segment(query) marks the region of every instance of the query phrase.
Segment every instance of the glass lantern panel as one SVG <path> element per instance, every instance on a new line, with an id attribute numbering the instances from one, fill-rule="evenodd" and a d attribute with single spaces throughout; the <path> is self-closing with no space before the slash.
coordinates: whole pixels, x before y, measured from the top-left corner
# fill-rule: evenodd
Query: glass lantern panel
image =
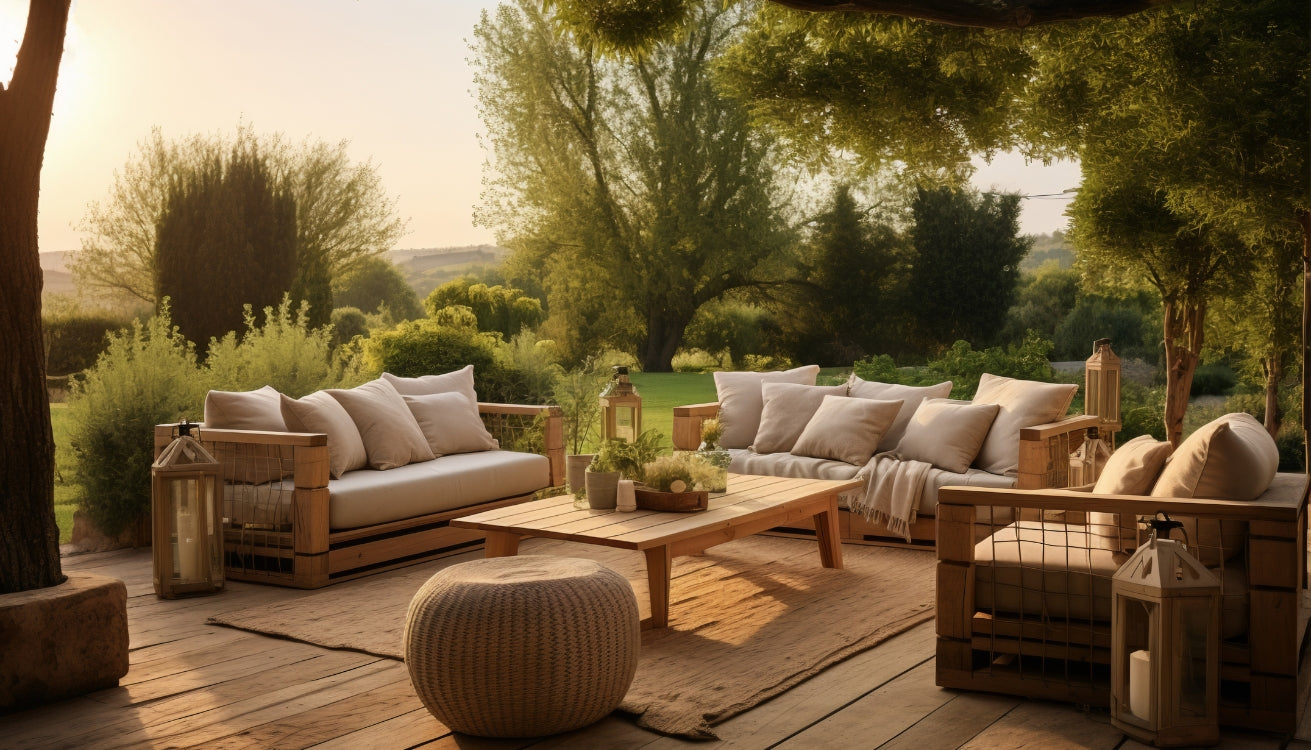
<path id="1" fill-rule="evenodd" d="M 1189 598 L 1181 600 L 1177 609 L 1179 644 L 1175 651 L 1178 661 L 1176 668 L 1179 683 L 1178 700 L 1179 719 L 1206 719 L 1208 706 L 1207 696 L 1208 680 L 1208 634 L 1211 627 L 1211 600 L 1207 598 Z"/>
<path id="2" fill-rule="evenodd" d="M 1126 700 L 1121 706 L 1121 711 L 1128 711 L 1144 722 L 1153 722 L 1152 647 L 1158 612 L 1157 604 L 1117 593 L 1116 607 L 1121 615 L 1117 636 L 1125 646 L 1117 652 L 1122 661 L 1120 673 L 1125 681 L 1117 693 Z"/>
<path id="3" fill-rule="evenodd" d="M 616 437 L 623 439 L 629 442 L 635 442 L 637 436 L 635 430 L 635 409 L 632 407 L 621 406 L 615 408 L 615 427 Z"/>

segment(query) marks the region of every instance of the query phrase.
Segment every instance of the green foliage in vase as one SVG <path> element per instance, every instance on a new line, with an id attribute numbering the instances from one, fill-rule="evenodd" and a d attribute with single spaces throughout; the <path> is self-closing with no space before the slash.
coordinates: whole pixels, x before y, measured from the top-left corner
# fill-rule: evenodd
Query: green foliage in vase
<path id="1" fill-rule="evenodd" d="M 588 471 L 601 472 L 619 471 L 624 478 L 639 482 L 644 482 L 644 467 L 666 449 L 665 438 L 660 432 L 653 430 L 644 430 L 633 443 L 615 437 L 604 442 L 589 467 Z"/>

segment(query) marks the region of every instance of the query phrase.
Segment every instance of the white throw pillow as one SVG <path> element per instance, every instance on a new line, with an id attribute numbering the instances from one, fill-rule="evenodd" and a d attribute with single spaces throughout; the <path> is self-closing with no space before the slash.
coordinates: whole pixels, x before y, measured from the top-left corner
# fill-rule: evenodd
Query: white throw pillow
<path id="1" fill-rule="evenodd" d="M 1170 457 L 1151 491 L 1152 497 L 1199 498 L 1247 501 L 1256 499 L 1269 487 L 1278 469 L 1278 447 L 1262 424 L 1247 413 L 1231 413 L 1218 418 L 1200 428 L 1182 442 Z M 1183 529 L 1191 545 L 1196 545 L 1199 559 L 1207 566 L 1214 566 L 1242 551 L 1247 539 L 1247 523 L 1242 521 L 1217 521 L 1212 519 L 1176 518 L 1184 523 Z M 1183 537 L 1176 531 L 1174 539 Z"/>
<path id="2" fill-rule="evenodd" d="M 876 451 L 882 437 L 897 419 L 902 402 L 826 395 L 790 451 L 794 455 L 836 460 L 859 466 L 865 465 Z"/>
<path id="3" fill-rule="evenodd" d="M 752 444 L 758 430 L 763 406 L 762 383 L 767 382 L 784 382 L 814 385 L 819 371 L 818 365 L 808 365 L 789 370 L 772 372 L 715 372 L 714 377 L 719 405 L 719 418 L 722 430 L 720 444 L 724 448 L 746 448 Z"/>
<path id="4" fill-rule="evenodd" d="M 487 430 L 479 415 L 476 405 L 459 392 L 402 397 L 419 426 L 433 454 L 437 456 L 493 450 L 498 447 L 497 442 Z"/>
<path id="5" fill-rule="evenodd" d="M 789 453 L 824 399 L 829 396 L 845 397 L 846 385 L 819 386 L 790 383 L 764 382 L 762 386 L 763 407 L 759 427 L 751 447 L 755 453 Z"/>
<path id="6" fill-rule="evenodd" d="M 877 452 L 883 452 L 895 449 L 905 431 L 906 427 L 922 400 L 926 398 L 949 398 L 953 384 L 951 380 L 928 386 L 914 386 L 867 381 L 860 378 L 853 373 L 849 380 L 849 395 L 853 397 L 889 401 L 902 400 L 902 406 L 893 423 L 883 436 L 877 448 Z"/>
<path id="7" fill-rule="evenodd" d="M 327 393 L 319 391 L 296 400 L 285 395 L 281 396 L 282 413 L 290 432 L 321 433 L 326 434 L 329 453 L 329 470 L 332 478 L 339 478 L 346 472 L 368 466 L 368 457 L 357 427 L 349 414 L 337 400 Z"/>
<path id="8" fill-rule="evenodd" d="M 1013 474 L 1018 471 L 1019 453 L 1019 435 L 1021 429 L 1054 421 L 1065 414 L 1078 388 L 1077 384 L 1060 384 L 1016 379 L 984 373 L 972 402 L 980 404 L 995 404 L 1001 407 L 974 464 L 986 472 L 1000 475 Z"/>
<path id="9" fill-rule="evenodd" d="M 400 395 L 425 395 L 437 393 L 458 392 L 476 404 L 478 399 L 475 389 L 474 372 L 473 365 L 467 365 L 460 369 L 449 373 L 416 377 L 403 377 L 384 372 L 381 377 L 393 386 Z"/>
<path id="10" fill-rule="evenodd" d="M 204 406 L 204 425 L 214 429 L 256 430 L 282 432 L 287 431 L 287 426 L 281 412 L 281 401 L 279 392 L 270 385 L 253 391 L 233 392 L 212 390 L 207 393 Z"/>
<path id="11" fill-rule="evenodd" d="M 902 460 L 916 460 L 930 463 L 939 468 L 958 474 L 965 473 L 979 451 L 1000 408 L 994 404 L 983 404 L 947 399 L 924 399 L 912 417 L 895 452 Z"/>
<path id="12" fill-rule="evenodd" d="M 352 389 L 331 389 L 326 391 L 342 405 L 357 427 L 371 468 L 379 470 L 387 470 L 414 463 L 432 460 L 434 456 L 422 431 L 399 393 L 386 380 L 378 379 Z"/>

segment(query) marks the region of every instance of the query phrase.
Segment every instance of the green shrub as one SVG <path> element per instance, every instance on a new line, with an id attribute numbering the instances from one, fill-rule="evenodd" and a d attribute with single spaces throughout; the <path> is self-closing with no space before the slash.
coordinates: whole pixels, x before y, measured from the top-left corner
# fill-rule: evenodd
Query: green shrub
<path id="1" fill-rule="evenodd" d="M 1056 380 L 1048 358 L 1053 348 L 1052 342 L 1031 331 L 1019 345 L 1010 345 L 1004 348 L 994 347 L 979 351 L 974 350 L 968 342 L 958 341 L 941 357 L 928 363 L 927 368 L 938 376 L 939 380 L 953 380 L 952 399 L 970 399 L 976 390 L 982 374 L 986 373 L 1013 378 L 1051 382 Z"/>
<path id="2" fill-rule="evenodd" d="M 308 328 L 308 304 L 302 302 L 293 316 L 289 297 L 285 296 L 279 306 L 264 308 L 264 326 L 257 326 L 250 304 L 245 306 L 244 319 L 246 330 L 240 340 L 230 331 L 221 341 L 211 342 L 206 367 L 214 387 L 226 390 L 251 390 L 270 385 L 282 393 L 298 398 L 319 389 L 339 385 L 339 379 L 332 365 L 331 329 L 327 327 L 312 330 Z"/>
<path id="3" fill-rule="evenodd" d="M 1214 395 L 1228 395 L 1237 383 L 1237 377 L 1232 368 L 1224 364 L 1217 363 L 1199 365 L 1194 372 L 1189 396 Z"/>
<path id="4" fill-rule="evenodd" d="M 48 375 L 67 375 L 80 372 L 93 366 L 101 353 L 105 351 L 110 333 L 124 328 L 128 323 L 123 319 L 99 313 L 74 312 L 45 318 L 43 328 L 46 347 L 46 370 Z"/>
<path id="5" fill-rule="evenodd" d="M 715 356 L 703 349 L 694 348 L 681 350 L 674 355 L 671 362 L 671 367 L 674 372 L 706 373 L 726 369 L 723 359 Z"/>
<path id="6" fill-rule="evenodd" d="M 129 329 L 111 335 L 108 348 L 80 382 L 75 383 L 69 401 L 69 447 L 76 461 L 75 478 L 78 504 L 97 528 L 112 537 L 149 513 L 151 497 L 150 467 L 153 461 L 153 426 L 187 417 L 199 422 L 206 386 L 197 364 L 194 345 L 183 338 L 171 323 L 166 308 L 146 325 L 137 322 Z"/>
<path id="7" fill-rule="evenodd" d="M 525 330 L 513 337 L 509 343 L 498 346 L 497 364 L 505 383 L 503 390 L 511 390 L 517 403 L 548 404 L 553 396 L 557 380 L 563 372 L 552 341 L 539 339 L 533 332 Z"/>
<path id="8" fill-rule="evenodd" d="M 338 349 L 357 337 L 368 337 L 370 329 L 367 316 L 357 307 L 340 307 L 333 310 L 331 319 L 332 329 L 331 342 L 334 350 Z"/>

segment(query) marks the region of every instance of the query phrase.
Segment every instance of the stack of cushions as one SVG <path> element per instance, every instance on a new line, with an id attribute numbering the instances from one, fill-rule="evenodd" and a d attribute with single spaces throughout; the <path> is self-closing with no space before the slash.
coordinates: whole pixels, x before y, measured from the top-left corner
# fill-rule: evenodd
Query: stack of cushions
<path id="1" fill-rule="evenodd" d="M 1018 470 L 1020 429 L 1061 419 L 1068 408 L 1078 386 L 1028 381 L 984 374 L 973 401 L 950 401 L 951 381 L 921 387 L 866 381 L 854 375 L 843 385 L 815 386 L 819 367 L 811 365 L 778 372 L 719 372 L 714 375 L 723 430 L 721 443 L 734 456 L 729 470 L 739 473 L 849 480 L 863 473 L 877 453 L 933 464 L 918 510 L 932 515 L 937 489 L 950 484 L 1012 487 Z"/>
<path id="2" fill-rule="evenodd" d="M 212 428 L 327 434 L 330 481 L 330 527 L 337 529 L 377 524 L 536 491 L 549 483 L 549 461 L 540 455 L 501 451 L 480 418 L 471 365 L 452 373 L 406 378 L 384 373 L 381 378 L 350 389 L 327 389 L 295 400 L 268 386 L 251 392 L 210 391 L 205 402 L 205 426 Z M 287 498 L 269 500 L 269 491 L 290 494 L 290 461 L 272 462 L 257 462 L 273 468 L 229 470 L 225 514 L 236 523 L 282 526 L 290 522 Z M 219 443 L 218 451 L 246 451 L 248 446 Z M 234 454 L 224 465 L 241 465 L 243 456 Z"/>
<path id="3" fill-rule="evenodd" d="M 981 608 L 1043 616 L 1110 621 L 1110 578 L 1148 534 L 1137 526 L 1138 518 L 1155 514 L 1150 497 L 1195 498 L 1250 501 L 1260 497 L 1274 481 L 1278 464 L 1277 446 L 1261 424 L 1248 413 L 1227 414 L 1198 429 L 1176 449 L 1147 435 L 1125 442 L 1111 456 L 1092 491 L 1097 494 L 1140 495 L 1143 508 L 1140 514 L 1089 513 L 1087 525 L 1015 523 L 976 545 L 976 604 Z M 1241 553 L 1247 542 L 1247 523 L 1180 517 L 1185 526 L 1170 535 L 1177 540 L 1187 539 L 1191 552 L 1222 577 L 1223 637 L 1234 638 L 1247 631 L 1246 571 Z"/>

